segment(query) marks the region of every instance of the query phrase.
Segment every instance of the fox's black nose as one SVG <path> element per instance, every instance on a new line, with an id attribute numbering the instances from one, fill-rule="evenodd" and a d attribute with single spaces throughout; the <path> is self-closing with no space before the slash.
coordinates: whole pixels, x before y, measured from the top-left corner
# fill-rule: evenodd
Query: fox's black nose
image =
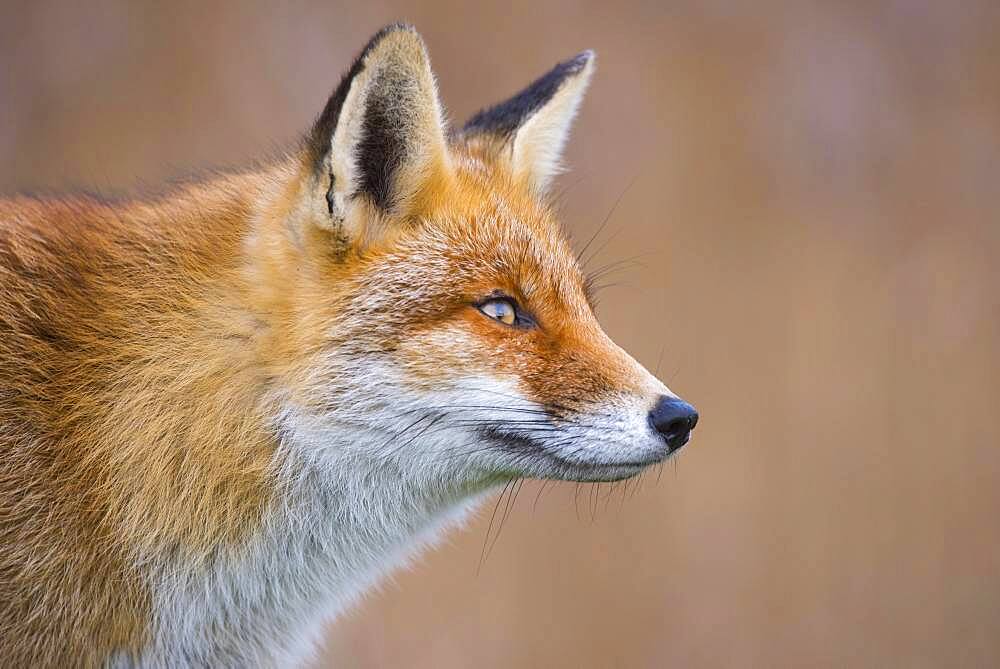
<path id="1" fill-rule="evenodd" d="M 664 439 L 670 451 L 675 451 L 687 443 L 699 417 L 697 412 L 693 406 L 675 397 L 662 396 L 649 415 L 650 422 L 654 428 Z"/>

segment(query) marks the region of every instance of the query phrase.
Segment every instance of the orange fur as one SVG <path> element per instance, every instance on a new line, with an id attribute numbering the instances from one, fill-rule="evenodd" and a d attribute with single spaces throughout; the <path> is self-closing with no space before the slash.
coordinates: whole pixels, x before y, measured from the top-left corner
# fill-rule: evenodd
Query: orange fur
<path id="1" fill-rule="evenodd" d="M 241 194 L 253 181 L 243 176 L 188 189 L 169 201 L 112 206 L 82 199 L 48 203 L 20 199 L 0 204 L 0 425 L 3 474 L 0 498 L 0 655 L 9 660 L 94 663 L 113 648 L 134 646 L 142 641 L 149 602 L 129 564 L 167 546 L 202 552 L 248 532 L 266 504 L 272 439 L 262 428 L 256 392 L 266 379 L 247 343 L 255 343 L 255 323 L 247 312 L 226 305 L 232 291 L 240 291 L 239 246 L 249 207 Z"/>

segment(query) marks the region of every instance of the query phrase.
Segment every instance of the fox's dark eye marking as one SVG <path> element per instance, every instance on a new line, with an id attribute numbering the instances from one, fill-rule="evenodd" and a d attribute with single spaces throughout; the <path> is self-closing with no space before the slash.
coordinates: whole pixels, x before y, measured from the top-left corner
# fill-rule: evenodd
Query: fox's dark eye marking
<path id="1" fill-rule="evenodd" d="M 518 306 L 516 300 L 503 294 L 494 294 L 475 304 L 476 308 L 485 315 L 507 326 L 523 328 L 536 327 L 535 321 Z"/>

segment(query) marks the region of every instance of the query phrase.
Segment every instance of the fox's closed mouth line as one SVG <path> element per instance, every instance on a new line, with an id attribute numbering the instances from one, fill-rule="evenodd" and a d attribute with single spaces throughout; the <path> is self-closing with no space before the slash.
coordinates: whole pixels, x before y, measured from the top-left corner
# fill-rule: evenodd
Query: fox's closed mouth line
<path id="1" fill-rule="evenodd" d="M 679 449 L 664 452 L 662 457 L 657 457 L 642 461 L 610 462 L 583 462 L 570 460 L 551 452 L 541 440 L 529 435 L 509 432 L 498 426 L 479 427 L 478 433 L 486 439 L 497 443 L 506 449 L 512 450 L 518 456 L 524 456 L 527 452 L 563 467 L 586 472 L 599 472 L 611 470 L 630 469 L 641 469 L 662 462 Z"/>

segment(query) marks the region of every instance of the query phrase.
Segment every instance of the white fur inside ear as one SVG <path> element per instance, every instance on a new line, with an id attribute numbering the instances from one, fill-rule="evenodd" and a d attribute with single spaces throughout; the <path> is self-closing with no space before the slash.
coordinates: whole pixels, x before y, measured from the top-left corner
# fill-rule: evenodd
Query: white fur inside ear
<path id="1" fill-rule="evenodd" d="M 443 115 L 425 47 L 417 34 L 409 30 L 399 29 L 384 34 L 363 56 L 362 68 L 352 78 L 336 119 L 336 127 L 330 132 L 326 166 L 332 181 L 325 195 L 332 225 L 343 226 L 351 221 L 356 207 L 356 197 L 364 189 L 369 204 L 384 214 L 391 214 L 406 208 L 409 200 L 429 177 L 448 173 L 447 150 Z M 357 238 L 364 230 L 345 229 L 349 237 Z M 365 136 L 372 132 L 374 139 Z"/>
<path id="2" fill-rule="evenodd" d="M 573 119 L 576 115 L 594 68 L 594 61 L 592 55 L 586 65 L 580 72 L 567 79 L 551 99 L 518 128 L 513 141 L 512 152 L 512 168 L 516 177 L 527 179 L 538 192 L 546 191 L 553 178 L 561 172 L 561 158 Z"/>
<path id="3" fill-rule="evenodd" d="M 331 215 L 341 222 L 346 218 L 348 201 L 357 188 L 358 172 L 356 150 L 362 138 L 363 128 L 367 73 L 363 73 L 352 81 L 349 91 L 344 101 L 336 129 L 331 139 L 331 149 L 329 155 L 329 169 L 332 180 L 330 199 Z"/>

